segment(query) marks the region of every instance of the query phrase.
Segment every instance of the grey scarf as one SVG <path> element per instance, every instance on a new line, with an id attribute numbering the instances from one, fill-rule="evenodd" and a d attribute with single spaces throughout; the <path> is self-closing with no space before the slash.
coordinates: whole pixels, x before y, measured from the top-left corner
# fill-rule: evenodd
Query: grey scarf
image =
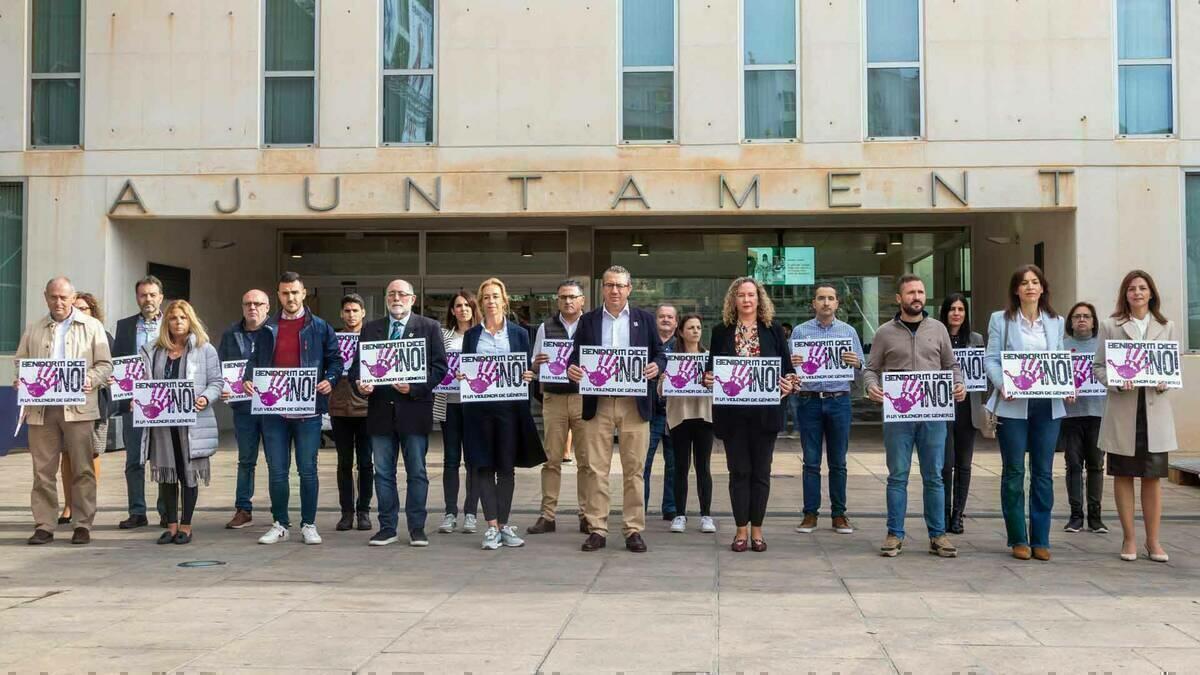
<path id="1" fill-rule="evenodd" d="M 150 436 L 149 440 L 148 459 L 151 466 L 152 481 L 159 483 L 173 483 L 180 482 L 189 487 L 195 487 L 200 480 L 207 486 L 210 481 L 210 458 L 190 459 L 188 427 L 152 427 L 145 430 Z M 165 349 L 155 345 L 153 349 L 150 377 L 154 379 L 165 379 L 168 356 Z M 187 379 L 189 360 L 193 354 L 194 337 L 189 337 L 188 344 L 181 355 L 178 364 L 179 371 L 177 379 Z M 172 428 L 177 428 L 180 439 L 180 454 L 184 463 L 182 467 L 176 466 L 174 443 L 171 432 Z"/>

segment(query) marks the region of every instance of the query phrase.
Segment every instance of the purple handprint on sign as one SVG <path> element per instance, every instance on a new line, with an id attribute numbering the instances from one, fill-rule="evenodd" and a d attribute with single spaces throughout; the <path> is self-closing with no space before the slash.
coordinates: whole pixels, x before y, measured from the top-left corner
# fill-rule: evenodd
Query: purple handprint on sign
<path id="1" fill-rule="evenodd" d="M 374 378 L 383 378 L 388 372 L 397 362 L 397 360 L 394 355 L 396 350 L 392 348 L 388 348 L 380 351 L 374 364 L 367 363 L 364 359 L 362 363 L 367 366 L 368 371 Z"/>
<path id="2" fill-rule="evenodd" d="M 338 345 L 344 364 L 348 367 L 353 361 L 358 342 L 355 336 L 338 336 Z"/>
<path id="3" fill-rule="evenodd" d="M 156 419 L 167 407 L 168 392 L 166 387 L 162 386 L 155 386 L 151 388 L 151 398 L 149 404 L 142 404 L 135 399 L 133 402 L 142 412 L 145 419 Z"/>
<path id="4" fill-rule="evenodd" d="M 680 363 L 675 374 L 668 373 L 668 378 L 673 389 L 683 389 L 687 387 L 689 383 L 694 382 L 699 371 L 696 361 L 688 360 Z"/>
<path id="5" fill-rule="evenodd" d="M 750 378 L 750 366 L 748 365 L 735 365 L 731 371 L 731 376 L 729 380 L 722 381 L 721 378 L 714 376 L 715 382 L 721 385 L 723 392 L 730 397 L 734 397 L 740 394 L 748 385 Z"/>
<path id="6" fill-rule="evenodd" d="M 1032 358 L 1024 358 L 1020 360 L 1020 371 L 1016 374 L 1004 370 L 1004 373 L 1012 382 L 1017 389 L 1023 391 L 1028 390 L 1038 383 L 1044 377 L 1045 373 L 1042 363 L 1036 359 Z"/>
<path id="7" fill-rule="evenodd" d="M 130 362 L 125 365 L 122 377 L 116 379 L 116 383 L 123 392 L 131 392 L 135 381 L 144 379 L 145 365 L 143 361 L 139 360 L 138 361 Z"/>
<path id="8" fill-rule="evenodd" d="M 229 387 L 232 394 L 240 396 L 245 394 L 244 383 L 243 378 L 239 377 L 234 379 L 223 378 L 225 382 Z"/>
<path id="9" fill-rule="evenodd" d="M 598 387 L 602 387 L 615 375 L 617 368 L 618 356 L 611 354 L 607 354 L 598 356 L 597 365 L 597 369 L 590 371 L 581 365 L 581 369 L 587 376 L 592 385 Z"/>
<path id="10" fill-rule="evenodd" d="M 1079 389 L 1089 382 L 1092 376 L 1092 371 L 1091 364 L 1087 359 L 1079 358 L 1073 360 L 1073 377 L 1076 389 Z"/>
<path id="11" fill-rule="evenodd" d="M 455 380 L 458 373 L 461 356 L 461 352 L 447 352 L 447 359 L 448 369 L 446 374 L 440 382 L 440 386 L 449 386 Z"/>
<path id="12" fill-rule="evenodd" d="M 822 346 L 812 346 L 808 348 L 808 353 L 805 360 L 801 363 L 800 367 L 803 373 L 807 375 L 812 375 L 816 373 L 830 361 L 831 357 L 831 350 Z"/>
<path id="13" fill-rule="evenodd" d="M 60 379 L 58 373 L 53 366 L 43 366 L 38 369 L 36 379 L 32 382 L 28 382 L 24 378 L 20 378 L 21 384 L 25 385 L 27 393 L 36 398 L 40 398 L 48 392 L 55 388 Z"/>
<path id="14" fill-rule="evenodd" d="M 920 382 L 914 377 L 903 378 L 901 389 L 901 395 L 898 397 L 894 397 L 887 393 L 884 394 L 885 398 L 891 403 L 894 410 L 899 413 L 903 414 L 909 412 L 914 407 L 925 400 L 925 392 L 922 390 Z"/>
<path id="15" fill-rule="evenodd" d="M 260 394 L 260 400 L 264 406 L 271 407 L 284 398 L 290 392 L 291 388 L 288 379 L 285 375 L 272 375 L 268 389 Z"/>
<path id="16" fill-rule="evenodd" d="M 557 348 L 555 357 L 551 361 L 546 364 L 548 371 L 555 376 L 561 376 L 568 368 L 568 361 L 573 348 L 569 343 L 565 345 L 561 345 Z"/>
<path id="17" fill-rule="evenodd" d="M 467 377 L 468 385 L 472 391 L 478 394 L 487 390 L 494 383 L 499 380 L 498 365 L 496 361 L 487 361 L 478 366 L 476 377 Z"/>
<path id="18" fill-rule="evenodd" d="M 1132 380 L 1145 368 L 1149 361 L 1149 357 L 1143 349 L 1137 348 L 1126 351 L 1125 360 L 1123 364 L 1116 364 L 1111 359 L 1107 360 L 1108 365 L 1112 366 L 1116 371 L 1119 377 L 1125 380 Z"/>

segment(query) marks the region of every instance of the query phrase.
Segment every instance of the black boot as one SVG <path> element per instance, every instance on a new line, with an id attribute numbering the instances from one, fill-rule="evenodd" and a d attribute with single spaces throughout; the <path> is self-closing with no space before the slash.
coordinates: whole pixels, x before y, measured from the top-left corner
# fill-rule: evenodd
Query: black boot
<path id="1" fill-rule="evenodd" d="M 960 535 L 964 533 L 963 519 L 964 515 L 962 511 L 954 511 L 948 521 L 948 531 L 953 534 Z"/>
<path id="2" fill-rule="evenodd" d="M 343 512 L 335 528 L 338 531 L 347 531 L 352 529 L 354 525 L 354 514 L 351 512 Z"/>

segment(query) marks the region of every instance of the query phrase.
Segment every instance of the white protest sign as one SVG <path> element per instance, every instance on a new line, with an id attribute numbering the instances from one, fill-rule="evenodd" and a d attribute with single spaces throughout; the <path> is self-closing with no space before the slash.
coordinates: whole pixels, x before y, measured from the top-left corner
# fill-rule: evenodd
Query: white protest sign
<path id="1" fill-rule="evenodd" d="M 955 348 L 953 351 L 962 371 L 963 375 L 965 388 L 968 393 L 975 392 L 986 392 L 988 388 L 988 382 L 984 362 L 986 349 L 982 347 Z"/>
<path id="2" fill-rule="evenodd" d="M 234 360 L 232 361 L 224 361 L 221 365 L 225 391 L 229 392 L 230 397 L 226 399 L 227 403 L 250 401 L 252 397 L 244 390 L 244 372 L 248 360 Z"/>
<path id="3" fill-rule="evenodd" d="M 87 362 L 83 359 L 20 359 L 18 366 L 18 405 L 81 405 L 86 403 L 87 397 L 83 390 L 87 377 Z"/>
<path id="4" fill-rule="evenodd" d="M 550 359 L 547 363 L 542 364 L 539 369 L 539 380 L 544 383 L 568 383 L 567 371 L 570 365 L 569 361 L 573 347 L 573 340 L 567 339 L 544 339 L 542 345 L 542 353 L 546 354 Z"/>
<path id="5" fill-rule="evenodd" d="M 1107 374 L 1110 385 L 1119 387 L 1130 381 L 1134 386 L 1155 386 L 1162 384 L 1169 388 L 1183 388 L 1182 371 L 1179 350 L 1179 343 L 1175 341 L 1143 341 L 1107 340 L 1105 345 Z"/>
<path id="6" fill-rule="evenodd" d="M 694 353 L 672 352 L 667 354 L 666 369 L 663 375 L 663 396 L 710 396 L 712 391 L 703 385 L 703 377 L 707 363 L 708 353 Z"/>
<path id="7" fill-rule="evenodd" d="M 350 332 L 337 332 L 336 337 L 339 351 L 343 361 L 343 369 L 344 373 L 348 373 L 351 367 L 358 348 L 359 338 L 359 334 Z"/>
<path id="8" fill-rule="evenodd" d="M 426 383 L 427 377 L 425 338 L 409 338 L 411 339 L 359 342 L 360 358 L 359 380 L 364 384 L 377 385 L 404 383 Z"/>
<path id="9" fill-rule="evenodd" d="M 580 393 L 591 395 L 618 396 L 648 396 L 647 382 L 644 373 L 648 358 L 648 349 L 644 347 L 633 347 L 621 348 L 590 346 L 580 346 L 580 367 L 584 374 L 580 384 Z"/>
<path id="10" fill-rule="evenodd" d="M 796 369 L 796 375 L 800 382 L 826 382 L 853 381 L 855 377 L 855 368 L 845 364 L 842 359 L 842 354 L 846 352 L 854 353 L 853 340 L 849 338 L 823 338 L 819 339 L 797 339 L 791 341 L 791 354 L 801 356 L 804 360 Z"/>
<path id="11" fill-rule="evenodd" d="M 459 371 L 460 365 L 461 350 L 447 349 L 446 354 L 448 369 L 446 374 L 438 384 L 432 389 L 436 393 L 458 393 L 460 388 L 456 377 Z"/>
<path id="12" fill-rule="evenodd" d="M 1093 367 L 1094 353 L 1086 353 L 1072 352 L 1073 373 L 1077 397 L 1088 397 L 1107 396 L 1107 391 L 1104 385 L 1095 378 Z"/>
<path id="13" fill-rule="evenodd" d="M 111 396 L 113 401 L 120 401 L 131 400 L 133 396 L 134 382 L 146 379 L 146 373 L 145 360 L 140 356 L 125 356 L 112 358 L 114 384 L 110 388 Z"/>
<path id="14" fill-rule="evenodd" d="M 316 414 L 316 398 L 317 368 L 256 368 L 253 373 L 254 392 L 251 409 L 252 414 L 310 415 Z"/>
<path id="15" fill-rule="evenodd" d="M 906 372 L 885 372 L 882 376 L 882 385 L 884 400 L 884 422 L 924 422 L 955 421 L 954 383 L 952 371 L 910 371 Z"/>
<path id="16" fill-rule="evenodd" d="M 133 424 L 135 428 L 170 426 L 195 426 L 197 418 L 194 385 L 190 380 L 142 380 L 134 383 L 132 400 Z"/>
<path id="17" fill-rule="evenodd" d="M 780 381 L 782 374 L 782 364 L 780 358 L 758 357 L 738 357 L 716 356 L 713 360 L 713 405 L 757 405 L 778 404 L 781 398 Z"/>
<path id="18" fill-rule="evenodd" d="M 1016 398 L 1062 398 L 1076 395 L 1072 360 L 1070 351 L 1047 351 L 1029 352 L 1003 351 L 1001 357 L 1004 385 L 1003 393 Z"/>
<path id="19" fill-rule="evenodd" d="M 494 401 L 507 401 L 528 400 L 529 387 L 522 377 L 527 368 L 527 354 L 522 352 L 499 354 L 462 354 L 459 368 L 465 378 L 459 381 L 461 399 L 463 403 Z"/>

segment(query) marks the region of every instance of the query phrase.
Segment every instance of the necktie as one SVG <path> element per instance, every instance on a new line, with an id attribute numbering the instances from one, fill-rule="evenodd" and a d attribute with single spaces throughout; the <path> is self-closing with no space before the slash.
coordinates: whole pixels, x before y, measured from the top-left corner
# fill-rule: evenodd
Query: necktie
<path id="1" fill-rule="evenodd" d="M 398 340 L 402 338 L 403 331 L 404 325 L 400 322 L 393 322 L 390 336 L 389 337 L 390 340 Z"/>

